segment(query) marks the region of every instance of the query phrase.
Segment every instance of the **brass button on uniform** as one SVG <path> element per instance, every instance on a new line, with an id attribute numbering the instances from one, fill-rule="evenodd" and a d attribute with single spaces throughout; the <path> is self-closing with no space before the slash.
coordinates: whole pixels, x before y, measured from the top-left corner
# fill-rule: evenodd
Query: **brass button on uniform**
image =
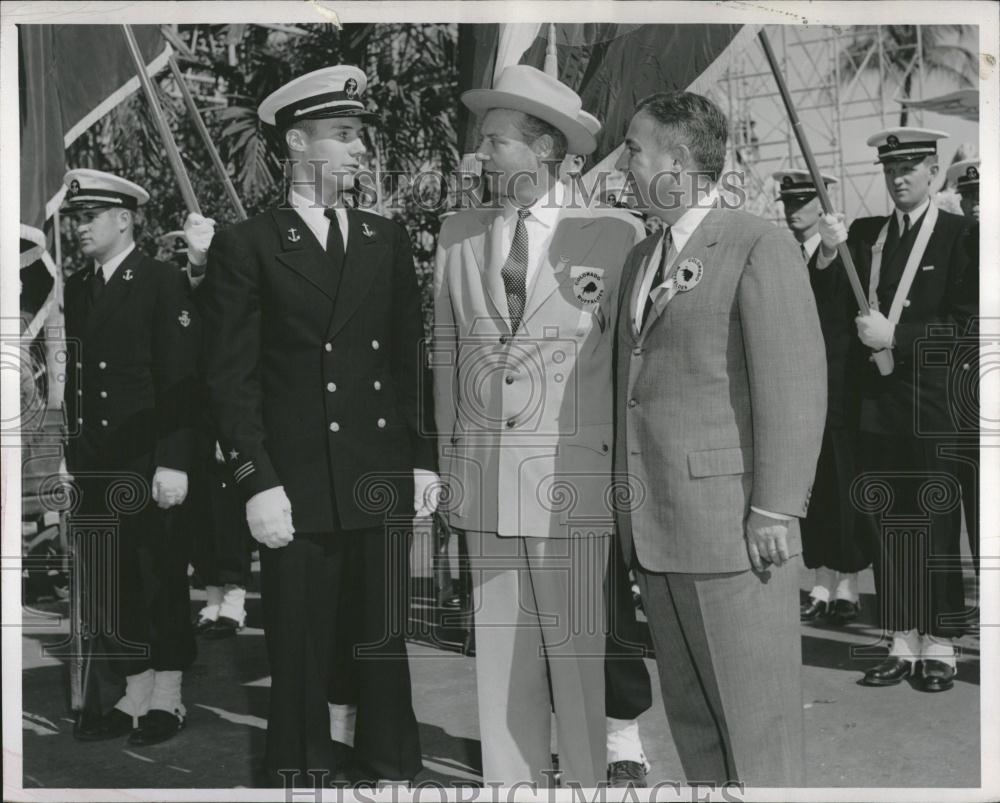
<path id="1" fill-rule="evenodd" d="M 340 428 L 339 424 L 336 422 L 331 422 L 329 426 L 330 431 L 334 432 L 338 432 Z"/>
<path id="2" fill-rule="evenodd" d="M 100 396 L 102 399 L 106 399 L 108 396 L 107 392 L 102 390 L 101 392 L 100 390 Z"/>
<path id="3" fill-rule="evenodd" d="M 102 419 L 101 422 L 100 421 L 102 427 L 106 427 L 108 426 L 108 422 L 106 419 Z"/>
<path id="4" fill-rule="evenodd" d="M 326 388 L 328 392 L 335 392 L 337 388 L 336 389 L 336 384 L 333 382 L 328 382 Z"/>
<path id="5" fill-rule="evenodd" d="M 373 383 L 374 390 L 378 391 L 381 390 L 382 385 L 380 381 L 376 379 Z"/>
<path id="6" fill-rule="evenodd" d="M 99 369 L 103 370 L 107 368 L 107 363 L 104 361 L 100 361 L 98 365 Z"/>
<path id="7" fill-rule="evenodd" d="M 332 350 L 332 344 L 328 342 L 327 342 L 324 347 L 326 352 L 331 352 Z"/>
<path id="8" fill-rule="evenodd" d="M 380 347 L 379 341 L 377 340 L 373 340 L 371 345 L 373 350 L 378 350 Z"/>
<path id="9" fill-rule="evenodd" d="M 380 428 L 385 428 L 386 426 L 386 420 L 383 418 L 379 418 L 377 422 L 377 426 Z"/>

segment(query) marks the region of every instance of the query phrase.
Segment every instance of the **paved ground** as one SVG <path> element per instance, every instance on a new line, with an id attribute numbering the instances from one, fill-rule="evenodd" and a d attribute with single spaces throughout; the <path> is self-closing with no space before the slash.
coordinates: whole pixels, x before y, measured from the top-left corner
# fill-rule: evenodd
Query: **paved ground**
<path id="1" fill-rule="evenodd" d="M 58 640 L 66 627 L 30 625 L 23 635 L 23 745 L 24 787 L 79 788 L 251 787 L 253 757 L 262 753 L 269 682 L 257 594 L 250 592 L 248 626 L 236 639 L 200 643 L 197 663 L 185 676 L 184 697 L 188 710 L 188 727 L 180 737 L 156 747 L 132 750 L 121 742 L 83 744 L 72 740 L 65 667 L 58 660 L 43 656 L 41 646 Z M 952 691 L 932 696 L 906 684 L 886 689 L 869 689 L 856 683 L 870 662 L 851 651 L 877 642 L 879 632 L 874 628 L 871 572 L 862 575 L 863 620 L 845 628 L 803 626 L 804 688 L 809 785 L 821 787 L 958 787 L 979 785 L 979 639 L 963 639 L 958 681 Z M 473 659 L 433 641 L 433 630 L 418 623 L 410 651 L 416 712 L 421 728 L 425 770 L 421 778 L 446 783 L 478 781 L 479 753 Z M 652 709 L 639 720 L 647 752 L 653 764 L 650 782 L 682 779 L 680 766 L 657 692 Z M 419 538 L 414 553 L 414 566 L 428 566 L 426 542 Z M 427 599 L 415 599 L 414 616 L 420 621 L 430 610 Z M 810 575 L 802 569 L 802 588 L 809 588 Z M 655 663 L 648 661 L 657 689 Z M 192 611 L 201 606 L 193 592 Z"/>

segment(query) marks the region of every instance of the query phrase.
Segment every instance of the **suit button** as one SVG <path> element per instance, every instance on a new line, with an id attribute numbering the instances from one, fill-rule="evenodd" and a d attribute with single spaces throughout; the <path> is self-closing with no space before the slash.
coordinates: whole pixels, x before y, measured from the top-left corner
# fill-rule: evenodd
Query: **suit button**
<path id="1" fill-rule="evenodd" d="M 331 422 L 329 426 L 330 431 L 333 432 L 338 432 L 340 428 L 339 424 L 336 422 Z"/>
<path id="2" fill-rule="evenodd" d="M 505 383 L 509 385 L 513 383 L 515 379 L 511 376 L 509 375 L 505 377 Z"/>
<path id="3" fill-rule="evenodd" d="M 902 302 L 903 306 L 904 307 L 908 307 L 910 306 L 910 302 L 909 299 L 906 299 Z"/>
<path id="4" fill-rule="evenodd" d="M 506 424 L 507 428 L 514 428 L 516 424 L 516 420 L 513 418 L 507 420 Z"/>
<path id="5" fill-rule="evenodd" d="M 106 427 L 108 426 L 108 422 L 106 419 L 102 419 L 101 422 L 100 421 L 102 427 Z"/>
<path id="6" fill-rule="evenodd" d="M 75 364 L 76 369 L 81 370 L 83 367 L 82 363 L 78 361 Z"/>
<path id="7" fill-rule="evenodd" d="M 328 392 L 335 392 L 336 390 L 336 384 L 332 382 L 328 382 L 330 383 L 327 383 L 326 388 Z"/>
<path id="8" fill-rule="evenodd" d="M 77 395 L 80 396 L 84 395 L 83 394 L 82 388 L 77 390 Z"/>
<path id="9" fill-rule="evenodd" d="M 962 366 L 962 370 L 968 371 L 971 367 L 969 363 L 963 363 Z"/>
<path id="10" fill-rule="evenodd" d="M 105 400 L 108 396 L 107 392 L 102 390 L 100 393 L 100 397 Z"/>
<path id="11" fill-rule="evenodd" d="M 104 361 L 100 361 L 98 365 L 99 369 L 103 370 L 107 368 L 107 363 Z"/>
<path id="12" fill-rule="evenodd" d="M 503 345 L 507 343 L 509 339 L 507 335 L 501 335 L 499 339 L 499 343 Z"/>
<path id="13" fill-rule="evenodd" d="M 602 452 L 606 453 L 609 451 L 609 447 L 607 443 L 602 443 Z"/>
<path id="14" fill-rule="evenodd" d="M 377 391 L 381 390 L 382 385 L 380 381 L 376 379 L 373 383 L 373 389 Z"/>
<path id="15" fill-rule="evenodd" d="M 332 350 L 332 344 L 328 342 L 327 342 L 324 347 L 326 352 L 331 352 Z"/>
<path id="16" fill-rule="evenodd" d="M 377 422 L 377 426 L 380 428 L 385 428 L 386 426 L 386 420 L 383 418 L 379 418 Z"/>
<path id="17" fill-rule="evenodd" d="M 81 417 L 80 416 L 77 420 L 77 422 L 79 425 L 83 425 L 84 421 L 85 420 Z"/>
<path id="18" fill-rule="evenodd" d="M 630 408 L 635 408 L 638 404 L 637 400 L 633 398 L 628 400 L 627 406 Z"/>
<path id="19" fill-rule="evenodd" d="M 378 350 L 380 347 L 379 341 L 377 340 L 373 340 L 371 344 L 373 350 Z"/>

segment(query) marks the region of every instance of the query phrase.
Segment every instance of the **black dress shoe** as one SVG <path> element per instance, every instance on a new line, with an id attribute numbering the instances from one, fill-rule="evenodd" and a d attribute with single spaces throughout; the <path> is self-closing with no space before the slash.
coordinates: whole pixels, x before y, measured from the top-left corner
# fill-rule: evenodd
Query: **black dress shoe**
<path id="1" fill-rule="evenodd" d="M 220 616 L 212 625 L 203 632 L 204 638 L 215 640 L 227 638 L 235 636 L 242 626 L 238 621 L 226 616 Z"/>
<path id="2" fill-rule="evenodd" d="M 921 690 L 928 692 L 938 692 L 952 689 L 954 677 L 958 673 L 955 668 L 944 662 L 932 659 L 923 659 L 922 664 Z"/>
<path id="3" fill-rule="evenodd" d="M 647 784 L 645 768 L 642 763 L 629 760 L 610 762 L 607 772 L 609 788 L 626 788 L 630 786 L 637 788 L 645 788 Z"/>
<path id="4" fill-rule="evenodd" d="M 194 631 L 195 635 L 203 635 L 216 624 L 216 620 L 206 618 L 200 616 L 196 618 L 194 625 Z"/>
<path id="5" fill-rule="evenodd" d="M 890 656 L 864 674 L 862 685 L 880 687 L 897 685 L 912 674 L 914 670 L 913 662 L 895 656 Z"/>
<path id="6" fill-rule="evenodd" d="M 89 715 L 82 712 L 74 725 L 73 732 L 74 738 L 80 741 L 102 741 L 121 737 L 133 731 L 133 718 L 119 709 L 113 708 L 102 716 Z"/>
<path id="7" fill-rule="evenodd" d="M 805 622 L 814 622 L 823 619 L 828 613 L 828 606 L 827 602 L 810 598 L 809 602 L 801 606 L 800 611 L 800 621 Z"/>
<path id="8" fill-rule="evenodd" d="M 147 714 L 139 718 L 139 727 L 128 737 L 128 743 L 137 746 L 145 746 L 157 744 L 169 740 L 184 728 L 184 720 L 180 717 L 167 711 L 158 709 L 151 709 Z"/>
<path id="9" fill-rule="evenodd" d="M 848 600 L 838 599 L 833 604 L 828 615 L 828 620 L 830 624 L 841 625 L 857 620 L 860 610 L 860 604 L 852 602 Z"/>

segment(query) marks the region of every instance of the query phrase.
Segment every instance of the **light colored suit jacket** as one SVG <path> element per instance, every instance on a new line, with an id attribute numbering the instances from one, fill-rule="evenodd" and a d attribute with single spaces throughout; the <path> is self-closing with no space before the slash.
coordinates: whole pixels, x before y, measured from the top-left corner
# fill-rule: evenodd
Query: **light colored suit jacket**
<path id="1" fill-rule="evenodd" d="M 613 303 L 626 255 L 642 236 L 642 227 L 631 215 L 617 209 L 561 209 L 545 256 L 529 282 L 521 327 L 512 334 L 501 268 L 506 257 L 502 213 L 496 209 L 463 211 L 446 220 L 440 235 L 434 284 L 435 302 L 434 345 L 431 354 L 441 474 L 450 489 L 441 505 L 455 527 L 510 536 L 569 537 L 575 533 L 609 533 L 614 522 L 609 497 L 612 443 L 612 377 Z"/>
<path id="2" fill-rule="evenodd" d="M 616 419 L 615 486 L 629 489 L 628 498 L 619 490 L 618 526 L 627 558 L 634 552 L 645 569 L 667 572 L 729 572 L 750 569 L 743 529 L 750 506 L 795 517 L 805 516 L 821 442 L 827 401 L 825 352 L 813 296 L 800 253 L 789 233 L 743 211 L 713 209 L 692 234 L 673 265 L 694 257 L 703 264 L 703 277 L 691 290 L 677 293 L 668 304 L 662 295 L 636 334 L 632 308 L 648 260 L 656 248 L 656 236 L 643 241 L 627 258 L 616 318 Z M 801 550 L 797 518 L 788 531 L 792 554 Z"/>

